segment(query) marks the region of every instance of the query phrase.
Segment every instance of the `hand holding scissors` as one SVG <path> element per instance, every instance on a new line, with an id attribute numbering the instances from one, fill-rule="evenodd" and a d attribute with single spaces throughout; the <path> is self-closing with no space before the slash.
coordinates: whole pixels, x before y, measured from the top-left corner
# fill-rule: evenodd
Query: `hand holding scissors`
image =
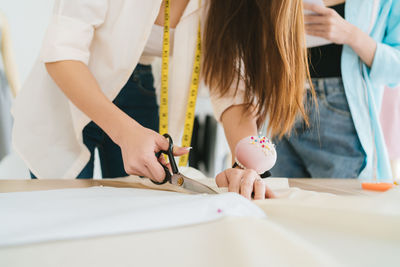
<path id="1" fill-rule="evenodd" d="M 153 183 L 158 184 L 164 184 L 168 182 L 175 185 L 183 188 L 194 193 L 201 193 L 216 194 L 217 192 L 213 189 L 193 179 L 189 178 L 185 176 L 180 173 L 174 157 L 173 150 L 173 142 L 172 137 L 165 133 L 164 137 L 168 139 L 169 143 L 168 150 L 156 153 L 157 158 L 160 158 L 161 154 L 164 154 L 168 156 L 170 167 L 171 165 L 172 174 L 167 166 L 161 163 L 161 164 L 164 169 L 166 175 L 164 181 L 158 182 L 153 181 Z"/>

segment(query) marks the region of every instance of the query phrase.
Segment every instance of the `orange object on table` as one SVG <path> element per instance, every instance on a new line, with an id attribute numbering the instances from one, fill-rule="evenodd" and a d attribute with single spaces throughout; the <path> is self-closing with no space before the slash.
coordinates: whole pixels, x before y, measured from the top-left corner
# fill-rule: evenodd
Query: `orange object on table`
<path id="1" fill-rule="evenodd" d="M 362 187 L 364 190 L 368 190 L 384 192 L 392 188 L 395 185 L 392 183 L 368 183 L 364 182 L 363 184 L 362 182 Z"/>

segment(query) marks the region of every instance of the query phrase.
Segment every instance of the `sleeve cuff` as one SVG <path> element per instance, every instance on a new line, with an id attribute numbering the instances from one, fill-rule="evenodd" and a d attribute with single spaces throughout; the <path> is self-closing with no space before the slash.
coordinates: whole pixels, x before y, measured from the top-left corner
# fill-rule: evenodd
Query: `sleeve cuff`
<path id="1" fill-rule="evenodd" d="M 94 34 L 94 27 L 91 25 L 79 20 L 73 18 L 60 15 L 55 15 L 51 20 L 50 25 L 46 33 L 40 55 L 41 61 L 45 63 L 66 60 L 76 60 L 88 64 L 90 56 L 89 48 Z"/>
<path id="2" fill-rule="evenodd" d="M 210 97 L 213 108 L 214 114 L 215 117 L 218 122 L 221 122 L 221 118 L 223 113 L 231 106 L 245 104 L 245 100 L 244 102 L 245 96 L 244 91 L 239 88 L 237 91 L 236 95 L 234 94 L 234 90 L 228 94 L 221 97 L 218 96 L 218 93 L 214 93 L 210 94 Z"/>
<path id="3" fill-rule="evenodd" d="M 370 76 L 372 82 L 377 85 L 387 85 L 391 84 L 394 85 L 400 83 L 400 69 L 393 66 L 400 66 L 400 51 L 392 47 L 382 43 L 377 43 L 377 46 L 372 66 L 370 70 L 369 76 Z"/>

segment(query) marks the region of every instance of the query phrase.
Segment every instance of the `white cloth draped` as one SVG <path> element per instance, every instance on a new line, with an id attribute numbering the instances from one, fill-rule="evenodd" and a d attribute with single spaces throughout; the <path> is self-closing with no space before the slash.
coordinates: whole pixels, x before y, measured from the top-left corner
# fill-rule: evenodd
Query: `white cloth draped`
<path id="1" fill-rule="evenodd" d="M 261 218 L 265 217 L 264 212 L 251 202 L 236 194 L 230 193 L 210 196 L 206 195 L 188 195 L 172 192 L 128 188 L 92 187 L 83 189 L 70 189 L 0 194 L 0 208 L 2 215 L 2 220 L 0 230 L 0 246 L 19 245 L 40 242 L 92 237 L 116 234 L 122 234 L 167 229 L 173 227 L 179 227 L 213 221 L 223 217 L 232 216 L 241 216 Z"/>
<path id="2" fill-rule="evenodd" d="M 398 266 L 400 251 L 400 188 L 395 188 L 387 192 L 370 195 L 344 196 L 302 190 L 288 187 L 284 179 L 271 179 L 271 187 L 277 195 L 277 199 L 251 202 L 235 194 L 207 195 L 191 195 L 142 189 L 95 187 L 84 189 L 74 189 L 0 194 L 0 208 L 2 216 L 0 235 L 0 266 L 41 265 L 46 266 L 241 266 Z"/>

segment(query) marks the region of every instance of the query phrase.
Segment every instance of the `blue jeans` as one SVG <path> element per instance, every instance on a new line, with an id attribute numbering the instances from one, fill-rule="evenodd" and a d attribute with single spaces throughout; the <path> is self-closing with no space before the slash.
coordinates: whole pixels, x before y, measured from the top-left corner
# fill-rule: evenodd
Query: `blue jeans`
<path id="1" fill-rule="evenodd" d="M 303 178 L 303 177 L 320 178 L 356 178 L 365 166 L 366 156 L 358 137 L 349 108 L 341 78 L 327 78 L 325 79 L 313 79 L 313 84 L 316 91 L 318 102 L 318 108 L 312 103 L 312 99 L 309 92 L 307 96 L 307 100 L 309 109 L 310 126 L 308 129 L 304 122 L 299 120 L 295 125 L 292 135 L 283 137 L 281 140 L 274 140 L 277 151 L 277 160 L 276 164 L 271 171 L 273 177 Z"/>
<path id="2" fill-rule="evenodd" d="M 154 79 L 151 66 L 138 64 L 127 82 L 113 102 L 118 107 L 132 118 L 145 127 L 158 132 L 159 125 L 158 104 L 157 106 L 156 95 L 154 85 Z M 121 151 L 120 147 L 113 142 L 102 129 L 93 122 L 91 122 L 82 130 L 83 142 L 87 147 L 91 154 L 90 160 L 78 176 L 77 178 L 93 178 L 94 162 L 94 152 L 97 147 L 99 152 L 102 174 L 103 178 L 112 178 L 128 176 L 124 169 Z M 30 175 L 34 178 L 33 174 Z"/>

